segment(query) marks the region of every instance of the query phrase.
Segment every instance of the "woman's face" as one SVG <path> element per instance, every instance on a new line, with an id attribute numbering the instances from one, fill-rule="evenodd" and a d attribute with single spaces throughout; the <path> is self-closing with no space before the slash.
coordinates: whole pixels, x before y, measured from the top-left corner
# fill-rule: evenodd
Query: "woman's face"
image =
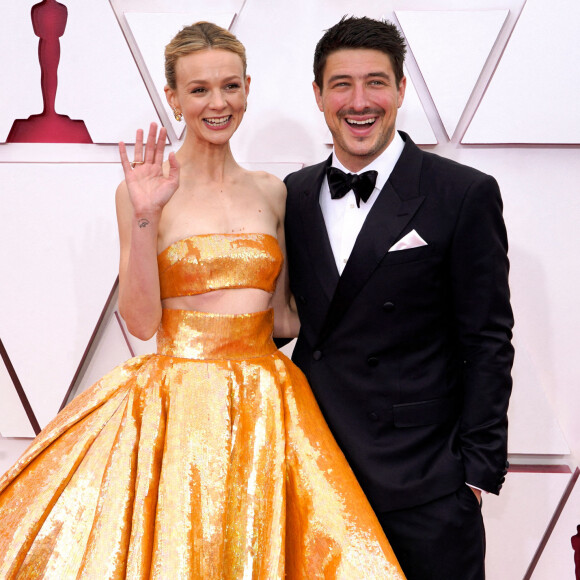
<path id="1" fill-rule="evenodd" d="M 176 63 L 176 90 L 166 87 L 167 100 L 172 108 L 181 111 L 190 134 L 201 140 L 216 144 L 226 143 L 231 137 L 242 120 L 245 110 L 250 81 L 250 77 L 244 77 L 242 60 L 236 53 L 220 49 L 209 49 L 192 53 L 179 58 Z"/>

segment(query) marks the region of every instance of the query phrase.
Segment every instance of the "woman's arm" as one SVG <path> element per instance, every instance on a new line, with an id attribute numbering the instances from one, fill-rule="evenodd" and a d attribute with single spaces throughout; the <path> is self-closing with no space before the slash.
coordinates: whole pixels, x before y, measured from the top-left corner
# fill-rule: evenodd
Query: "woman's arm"
<path id="1" fill-rule="evenodd" d="M 166 131 L 163 127 L 156 142 L 157 124 L 151 123 L 146 145 L 143 152 L 143 132 L 138 130 L 135 148 L 135 159 L 144 161 L 133 166 L 129 161 L 124 143 L 119 144 L 121 160 L 126 180 L 118 187 L 116 195 L 116 204 L 120 243 L 119 292 L 119 311 L 132 335 L 144 340 L 151 338 L 158 328 L 161 318 L 161 305 L 157 259 L 157 241 L 161 216 L 163 208 L 178 188 L 179 182 L 179 166 L 173 152 L 169 156 L 169 171 L 167 175 L 163 174 L 163 154 L 165 146 Z"/>
<path id="2" fill-rule="evenodd" d="M 295 302 L 290 290 L 285 243 L 284 224 L 286 193 L 286 189 L 283 183 L 279 182 L 279 187 L 281 188 L 280 193 L 277 197 L 277 203 L 276 207 L 278 216 L 277 236 L 278 242 L 284 258 L 282 269 L 280 273 L 272 303 L 274 310 L 274 336 L 282 338 L 293 338 L 298 336 L 300 325 Z"/>

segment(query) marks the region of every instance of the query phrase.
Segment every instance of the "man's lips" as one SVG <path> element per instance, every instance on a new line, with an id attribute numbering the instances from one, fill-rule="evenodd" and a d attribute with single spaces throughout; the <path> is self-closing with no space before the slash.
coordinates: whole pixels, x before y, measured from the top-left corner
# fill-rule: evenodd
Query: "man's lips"
<path id="1" fill-rule="evenodd" d="M 347 124 L 352 127 L 359 128 L 364 128 L 372 126 L 376 121 L 378 117 L 372 117 L 365 119 L 360 119 L 346 118 L 344 119 Z"/>

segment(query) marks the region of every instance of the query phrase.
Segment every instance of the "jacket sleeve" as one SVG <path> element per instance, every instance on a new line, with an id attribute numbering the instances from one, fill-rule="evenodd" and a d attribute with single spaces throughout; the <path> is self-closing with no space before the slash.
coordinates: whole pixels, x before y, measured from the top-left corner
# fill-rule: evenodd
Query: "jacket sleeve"
<path id="1" fill-rule="evenodd" d="M 507 470 L 507 409 L 512 386 L 511 371 L 514 353 L 511 342 L 513 321 L 508 280 L 509 263 L 507 255 L 508 243 L 502 212 L 502 201 L 498 185 L 492 177 L 480 173 L 465 194 L 459 214 L 450 251 L 451 283 L 458 341 L 463 363 L 463 386 L 462 411 L 459 438 L 465 469 L 466 482 L 489 492 L 498 494 Z"/>

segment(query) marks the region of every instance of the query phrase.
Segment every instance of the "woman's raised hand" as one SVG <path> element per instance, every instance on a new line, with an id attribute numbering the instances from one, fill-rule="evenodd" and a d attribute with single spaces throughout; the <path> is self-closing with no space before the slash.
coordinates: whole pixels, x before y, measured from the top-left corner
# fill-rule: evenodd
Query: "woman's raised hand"
<path id="1" fill-rule="evenodd" d="M 143 130 L 139 129 L 137 133 L 134 152 L 135 158 L 134 162 L 129 161 L 125 144 L 120 141 L 119 146 L 119 151 L 131 202 L 137 216 L 160 212 L 171 198 L 179 186 L 179 164 L 174 153 L 168 155 L 169 171 L 166 176 L 163 171 L 163 158 L 167 132 L 162 126 L 157 137 L 157 123 L 151 123 L 146 143 L 143 143 Z"/>

